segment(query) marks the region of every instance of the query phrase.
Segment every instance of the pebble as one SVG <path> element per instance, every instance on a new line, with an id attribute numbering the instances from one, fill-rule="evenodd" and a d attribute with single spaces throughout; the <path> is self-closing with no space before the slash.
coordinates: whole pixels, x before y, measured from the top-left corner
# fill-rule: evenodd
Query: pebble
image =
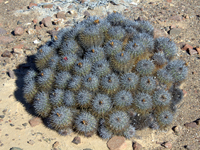
<path id="1" fill-rule="evenodd" d="M 30 140 L 26 142 L 29 143 L 31 145 L 33 145 L 35 142 L 33 140 Z"/>
<path id="2" fill-rule="evenodd" d="M 46 4 L 48 5 L 43 5 L 43 8 L 50 8 L 48 9 L 53 8 L 53 4 Z"/>
<path id="3" fill-rule="evenodd" d="M 194 55 L 198 53 L 196 50 L 189 48 L 189 53 L 190 55 Z"/>
<path id="4" fill-rule="evenodd" d="M 0 35 L 6 34 L 7 33 L 6 30 L 0 27 Z"/>
<path id="5" fill-rule="evenodd" d="M 16 27 L 14 31 L 14 35 L 18 36 L 22 35 L 24 31 L 22 27 Z"/>
<path id="6" fill-rule="evenodd" d="M 170 3 L 173 1 L 171 0 L 165 0 Z"/>
<path id="7" fill-rule="evenodd" d="M 0 36 L 0 44 L 7 44 L 12 42 L 13 40 L 14 42 L 14 39 L 10 37 L 6 36 Z"/>
<path id="8" fill-rule="evenodd" d="M 196 49 L 199 55 L 200 53 L 200 47 L 196 48 Z"/>
<path id="9" fill-rule="evenodd" d="M 66 19 L 65 15 L 65 11 L 61 11 L 57 13 L 56 16 L 57 18 L 61 18 Z"/>
<path id="10" fill-rule="evenodd" d="M 84 148 L 86 149 L 82 149 L 85 150 L 93 150 L 89 148 Z"/>
<path id="11" fill-rule="evenodd" d="M 126 149 L 127 145 L 124 137 L 120 136 L 115 136 L 111 138 L 107 143 L 108 148 L 111 150 L 122 150 Z"/>
<path id="12" fill-rule="evenodd" d="M 43 18 L 41 22 L 43 22 L 41 23 L 45 25 L 44 26 L 48 27 L 52 25 L 51 18 L 52 17 L 48 16 L 44 18 Z"/>
<path id="13" fill-rule="evenodd" d="M 42 121 L 40 117 L 33 117 L 33 118 L 29 120 L 29 125 L 30 123 L 31 127 L 34 127 L 42 123 Z"/>
<path id="14" fill-rule="evenodd" d="M 197 125 L 200 125 L 200 119 L 199 119 L 197 120 L 196 121 Z"/>
<path id="15" fill-rule="evenodd" d="M 27 34 L 35 34 L 36 32 L 33 28 L 29 28 L 27 32 L 29 33 Z"/>
<path id="16" fill-rule="evenodd" d="M 81 138 L 78 136 L 77 136 L 73 139 L 72 143 L 77 144 L 81 143 Z"/>
<path id="17" fill-rule="evenodd" d="M 177 28 L 172 28 L 169 32 L 170 35 L 173 36 L 177 36 L 181 33 L 181 29 Z"/>
<path id="18" fill-rule="evenodd" d="M 26 123 L 21 124 L 25 127 L 29 124 Z"/>
<path id="19" fill-rule="evenodd" d="M 19 21 L 18 20 L 17 25 L 21 25 L 23 23 Z"/>
<path id="20" fill-rule="evenodd" d="M 185 44 L 183 48 L 181 49 L 184 50 L 193 49 L 193 46 L 189 45 L 190 44 Z"/>
<path id="21" fill-rule="evenodd" d="M 59 142 L 57 141 L 53 143 L 55 144 L 52 145 L 53 148 L 57 148 L 59 146 Z"/>
<path id="22" fill-rule="evenodd" d="M 178 15 L 173 16 L 169 17 L 169 20 L 181 21 L 182 19 L 182 17 Z"/>
<path id="23" fill-rule="evenodd" d="M 172 144 L 169 142 L 163 142 L 165 143 L 161 144 L 162 146 L 168 149 L 172 149 Z"/>
<path id="24" fill-rule="evenodd" d="M 166 37 L 168 36 L 166 32 L 160 29 L 156 28 L 154 30 L 154 38 L 163 37 L 161 36 Z"/>
<path id="25" fill-rule="evenodd" d="M 11 127 L 16 126 L 14 124 L 10 124 Z"/>
<path id="26" fill-rule="evenodd" d="M 2 53 L 2 57 L 8 57 L 9 58 L 13 55 L 7 50 Z"/>
<path id="27" fill-rule="evenodd" d="M 29 4 L 29 9 L 33 7 L 34 6 L 39 6 L 35 3 L 30 2 L 32 3 Z"/>
<path id="28" fill-rule="evenodd" d="M 6 115 L 0 115 L 0 117 L 2 120 L 5 116 Z"/>
<path id="29" fill-rule="evenodd" d="M 181 131 L 181 126 L 174 126 L 172 129 L 177 136 L 180 135 L 182 130 Z"/>
<path id="30" fill-rule="evenodd" d="M 133 148 L 133 150 L 141 150 L 142 149 L 142 145 L 136 142 L 133 142 L 132 146 Z"/>
<path id="31" fill-rule="evenodd" d="M 191 122 L 189 123 L 185 123 L 184 126 L 188 128 L 196 128 L 197 126 L 196 122 Z"/>
<path id="32" fill-rule="evenodd" d="M 14 71 L 9 69 L 8 71 L 9 75 L 9 76 L 11 79 L 15 79 L 15 76 Z"/>
<path id="33" fill-rule="evenodd" d="M 32 21 L 35 25 L 38 21 L 37 19 L 33 19 Z"/>
<path id="34" fill-rule="evenodd" d="M 41 42 L 37 40 L 34 40 L 33 43 L 35 44 L 39 44 Z"/>
<path id="35" fill-rule="evenodd" d="M 9 149 L 12 150 L 24 150 L 18 147 L 13 147 Z"/>

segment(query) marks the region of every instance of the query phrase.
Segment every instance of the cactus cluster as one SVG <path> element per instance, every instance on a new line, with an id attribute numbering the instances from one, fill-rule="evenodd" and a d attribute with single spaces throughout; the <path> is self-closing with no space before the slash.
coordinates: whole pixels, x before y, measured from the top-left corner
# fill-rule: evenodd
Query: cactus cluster
<path id="1" fill-rule="evenodd" d="M 76 132 L 84 135 L 88 137 L 95 133 L 104 139 L 108 139 L 115 135 L 120 135 L 129 139 L 133 137 L 136 131 L 148 127 L 155 129 L 163 129 L 172 123 L 176 110 L 176 105 L 183 99 L 183 94 L 179 87 L 186 77 L 188 69 L 185 62 L 176 58 L 177 50 L 176 44 L 170 39 L 165 37 L 154 38 L 154 27 L 147 21 L 132 21 L 126 18 L 119 13 L 113 12 L 104 19 L 94 16 L 88 18 L 68 29 L 63 29 L 47 43 L 39 48 L 35 56 L 36 70 L 30 69 L 23 79 L 25 83 L 23 93 L 27 103 L 32 103 L 36 113 L 43 118 L 47 118 L 51 127 L 60 133 L 60 132 L 68 129 L 72 129 Z"/>

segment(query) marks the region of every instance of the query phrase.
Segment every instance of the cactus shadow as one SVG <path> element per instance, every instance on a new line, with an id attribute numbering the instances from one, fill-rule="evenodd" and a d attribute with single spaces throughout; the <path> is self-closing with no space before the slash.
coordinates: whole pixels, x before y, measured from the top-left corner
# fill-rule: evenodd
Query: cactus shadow
<path id="1" fill-rule="evenodd" d="M 36 68 L 34 62 L 35 56 L 33 55 L 29 56 L 28 56 L 26 60 L 26 63 L 25 63 L 18 65 L 16 69 L 14 70 L 13 70 L 15 74 L 16 78 L 16 79 L 15 83 L 17 88 L 16 89 L 14 92 L 14 95 L 17 101 L 19 101 L 25 108 L 27 112 L 33 116 L 37 116 L 37 114 L 36 114 L 32 105 L 33 104 L 30 104 L 26 103 L 26 102 L 23 96 L 23 89 L 24 83 L 23 79 L 29 69 L 31 68 L 35 70 L 36 70 Z"/>

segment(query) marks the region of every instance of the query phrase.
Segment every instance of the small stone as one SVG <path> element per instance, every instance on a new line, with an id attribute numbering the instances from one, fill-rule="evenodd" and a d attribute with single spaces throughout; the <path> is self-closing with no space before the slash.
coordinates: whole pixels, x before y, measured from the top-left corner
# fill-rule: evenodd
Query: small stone
<path id="1" fill-rule="evenodd" d="M 41 28 L 41 27 L 37 25 L 33 28 L 35 28 L 35 30 L 40 30 Z"/>
<path id="2" fill-rule="evenodd" d="M 168 149 L 171 149 L 172 148 L 172 144 L 169 142 L 163 142 L 165 143 L 161 144 L 162 146 Z"/>
<path id="3" fill-rule="evenodd" d="M 24 44 L 21 44 L 14 46 L 13 51 L 16 47 L 18 49 L 22 49 L 24 46 Z"/>
<path id="4" fill-rule="evenodd" d="M 183 48 L 181 49 L 184 50 L 193 49 L 193 46 L 189 45 L 190 44 L 185 44 Z"/>
<path id="5" fill-rule="evenodd" d="M 29 124 L 26 123 L 21 124 L 25 127 Z"/>
<path id="6" fill-rule="evenodd" d="M 93 150 L 89 148 L 84 148 L 86 149 L 82 149 L 85 150 Z"/>
<path id="7" fill-rule="evenodd" d="M 52 25 L 51 18 L 52 17 L 48 16 L 44 18 L 43 17 L 42 21 L 41 21 L 44 26 L 48 27 Z"/>
<path id="8" fill-rule="evenodd" d="M 16 126 L 14 124 L 10 124 L 11 127 Z"/>
<path id="9" fill-rule="evenodd" d="M 56 16 L 57 18 L 61 18 L 66 19 L 65 15 L 65 11 L 61 11 L 57 13 Z"/>
<path id="10" fill-rule="evenodd" d="M 85 11 L 84 13 L 84 17 L 85 16 L 89 17 L 90 15 L 91 14 L 87 11 Z"/>
<path id="11" fill-rule="evenodd" d="M 13 147 L 9 149 L 12 150 L 24 150 L 18 147 Z"/>
<path id="12" fill-rule="evenodd" d="M 200 53 L 200 47 L 199 47 L 197 49 L 196 47 L 196 51 L 198 52 L 199 55 Z"/>
<path id="13" fill-rule="evenodd" d="M 63 19 L 59 18 L 60 19 L 56 18 L 55 18 L 53 22 L 54 25 L 58 25 L 62 23 L 63 21 Z"/>
<path id="14" fill-rule="evenodd" d="M 0 36 L 0 44 L 6 44 L 11 43 L 14 39 L 10 37 L 6 36 Z"/>
<path id="15" fill-rule="evenodd" d="M 182 17 L 178 15 L 174 15 L 176 16 L 172 16 L 168 19 L 170 20 L 181 21 L 182 19 Z"/>
<path id="16" fill-rule="evenodd" d="M 18 48 L 14 48 L 13 51 L 15 53 L 19 54 L 23 54 L 23 50 Z"/>
<path id="17" fill-rule="evenodd" d="M 7 50 L 2 53 L 2 57 L 8 57 L 9 58 L 13 55 Z"/>
<path id="18" fill-rule="evenodd" d="M 184 126 L 188 128 L 196 128 L 197 126 L 196 122 L 191 122 L 189 123 L 185 123 Z"/>
<path id="19" fill-rule="evenodd" d="M 170 3 L 173 1 L 171 0 L 165 0 Z"/>
<path id="20" fill-rule="evenodd" d="M 168 35 L 166 34 L 168 33 L 164 31 L 157 28 L 155 28 L 154 31 L 154 38 L 163 37 L 167 37 Z"/>
<path id="21" fill-rule="evenodd" d="M 142 149 L 142 145 L 138 144 L 140 143 L 134 142 L 133 141 L 133 146 L 132 144 L 133 150 L 141 150 Z"/>
<path id="22" fill-rule="evenodd" d="M 0 117 L 2 120 L 5 116 L 6 115 L 0 115 Z"/>
<path id="23" fill-rule="evenodd" d="M 172 129 L 177 136 L 180 135 L 182 130 L 181 131 L 181 126 L 174 126 Z"/>
<path id="24" fill-rule="evenodd" d="M 181 29 L 177 28 L 174 28 L 170 30 L 169 33 L 171 36 L 177 36 L 181 33 Z"/>
<path id="25" fill-rule="evenodd" d="M 81 143 L 81 138 L 77 136 L 73 139 L 72 143 L 77 144 Z"/>
<path id="26" fill-rule="evenodd" d="M 190 55 L 194 55 L 198 53 L 196 50 L 189 48 L 189 53 Z"/>
<path id="27" fill-rule="evenodd" d="M 23 22 L 17 21 L 17 25 L 21 25 L 22 23 Z"/>
<path id="28" fill-rule="evenodd" d="M 107 143 L 108 148 L 111 150 L 122 150 L 126 149 L 127 145 L 125 141 L 125 138 L 121 136 L 115 136 L 111 138 Z"/>
<path id="29" fill-rule="evenodd" d="M 24 31 L 22 27 L 16 27 L 14 31 L 14 35 L 18 36 L 22 35 Z"/>
<path id="30" fill-rule="evenodd" d="M 37 40 L 34 40 L 33 43 L 35 44 L 39 44 L 41 42 Z"/>
<path id="31" fill-rule="evenodd" d="M 7 33 L 6 30 L 0 27 L 0 35 L 6 34 Z"/>
<path id="32" fill-rule="evenodd" d="M 29 124 L 32 126 L 30 127 L 34 127 L 42 123 L 42 122 L 41 118 L 37 117 L 33 117 L 33 118 L 29 120 Z"/>
<path id="33" fill-rule="evenodd" d="M 39 21 L 37 19 L 33 19 L 32 23 L 33 22 L 35 24 Z"/>
<path id="34" fill-rule="evenodd" d="M 48 5 L 43 5 L 43 8 L 50 8 L 48 9 L 53 8 L 53 4 L 46 4 Z"/>
<path id="35" fill-rule="evenodd" d="M 16 78 L 15 77 L 14 71 L 9 69 L 8 71 L 9 75 L 10 78 L 12 79 Z"/>
<path id="36" fill-rule="evenodd" d="M 51 146 L 54 148 L 55 148 L 59 146 L 59 142 L 57 141 Z"/>
<path id="37" fill-rule="evenodd" d="M 29 143 L 31 145 L 33 145 L 35 142 L 33 140 L 30 140 L 26 142 Z"/>
<path id="38" fill-rule="evenodd" d="M 29 9 L 33 7 L 33 6 L 37 6 L 37 4 L 36 3 L 32 3 L 32 1 L 29 5 Z"/>
<path id="39" fill-rule="evenodd" d="M 29 33 L 27 34 L 33 34 L 37 31 L 33 30 L 35 29 L 29 28 L 27 32 Z"/>

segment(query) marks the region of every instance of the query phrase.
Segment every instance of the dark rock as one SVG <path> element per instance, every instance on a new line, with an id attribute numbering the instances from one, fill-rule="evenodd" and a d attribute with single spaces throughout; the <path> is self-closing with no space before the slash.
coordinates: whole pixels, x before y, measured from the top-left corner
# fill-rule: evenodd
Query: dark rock
<path id="1" fill-rule="evenodd" d="M 141 150 L 142 149 L 142 145 L 138 144 L 140 143 L 135 142 L 134 141 L 132 145 L 133 149 L 134 150 Z"/>
<path id="2" fill-rule="evenodd" d="M 86 149 L 82 149 L 85 150 L 93 150 L 89 148 L 84 148 Z"/>
<path id="3" fill-rule="evenodd" d="M 15 79 L 15 76 L 14 71 L 9 69 L 8 71 L 9 75 L 9 76 L 11 79 Z"/>
<path id="4" fill-rule="evenodd" d="M 10 37 L 6 36 L 0 36 L 0 44 L 6 44 L 11 43 L 14 39 Z"/>
<path id="5" fill-rule="evenodd" d="M 23 34 L 24 32 L 23 28 L 21 27 L 16 27 L 14 31 L 14 35 L 19 36 Z"/>
<path id="6" fill-rule="evenodd" d="M 41 22 L 43 22 L 41 23 L 45 25 L 44 26 L 48 27 L 52 25 L 51 18 L 52 17 L 48 16 L 44 18 L 43 18 Z"/>
<path id="7" fill-rule="evenodd" d="M 23 23 L 19 21 L 18 20 L 17 25 L 21 25 Z"/>
<path id="8" fill-rule="evenodd" d="M 25 127 L 29 124 L 26 123 L 21 124 Z"/>
<path id="9" fill-rule="evenodd" d="M 189 123 L 185 123 L 184 126 L 188 128 L 196 128 L 197 126 L 196 122 L 191 122 Z"/>
<path id="10" fill-rule="evenodd" d="M 127 145 L 125 141 L 125 138 L 121 136 L 115 136 L 111 138 L 107 143 L 108 148 L 111 150 L 122 150 L 126 149 Z"/>
<path id="11" fill-rule="evenodd" d="M 34 127 L 38 125 L 42 122 L 41 118 L 37 117 L 33 117 L 33 118 L 29 120 L 29 125 L 30 123 L 31 127 Z"/>
<path id="12" fill-rule="evenodd" d="M 11 127 L 16 126 L 14 124 L 10 124 Z"/>
<path id="13" fill-rule="evenodd" d="M 13 55 L 7 50 L 2 53 L 2 57 L 8 57 L 9 58 Z"/>
<path id="14" fill-rule="evenodd" d="M 6 115 L 0 115 L 0 117 L 2 120 L 5 116 Z"/>
<path id="15" fill-rule="evenodd" d="M 81 138 L 77 136 L 73 139 L 72 143 L 77 144 L 81 143 Z"/>
<path id="16" fill-rule="evenodd" d="M 6 34 L 7 33 L 6 30 L 0 27 L 0 35 Z"/>
<path id="17" fill-rule="evenodd" d="M 13 147 L 9 149 L 12 150 L 24 150 L 18 147 Z"/>
<path id="18" fill-rule="evenodd" d="M 181 29 L 177 28 L 174 28 L 170 30 L 169 33 L 171 36 L 177 36 L 181 33 Z"/>

